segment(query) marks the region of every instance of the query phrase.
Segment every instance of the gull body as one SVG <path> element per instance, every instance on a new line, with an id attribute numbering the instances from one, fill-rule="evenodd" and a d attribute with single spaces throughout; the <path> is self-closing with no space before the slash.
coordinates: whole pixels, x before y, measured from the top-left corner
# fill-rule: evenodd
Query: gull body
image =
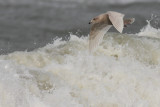
<path id="1" fill-rule="evenodd" d="M 94 51 L 97 46 L 98 46 L 101 41 L 102 41 L 103 37 L 108 30 L 113 26 L 121 33 L 122 33 L 124 26 L 125 28 L 128 24 L 132 24 L 133 23 L 135 19 L 133 18 L 123 20 L 125 19 L 123 19 L 124 15 L 124 14 L 112 11 L 108 11 L 107 13 L 101 14 L 98 16 L 92 19 L 92 20 L 88 23 L 92 25 L 90 30 L 89 39 L 89 51 L 92 52 Z"/>

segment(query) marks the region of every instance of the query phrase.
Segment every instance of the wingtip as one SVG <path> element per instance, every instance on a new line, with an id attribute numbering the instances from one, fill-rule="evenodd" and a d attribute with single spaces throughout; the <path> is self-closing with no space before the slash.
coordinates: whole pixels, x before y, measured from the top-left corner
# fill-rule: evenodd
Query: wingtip
<path id="1" fill-rule="evenodd" d="M 124 32 L 122 31 L 124 30 L 120 31 L 118 32 L 120 33 Z"/>
<path id="2" fill-rule="evenodd" d="M 120 33 L 124 32 L 123 31 L 123 27 L 121 28 L 116 28 L 116 30 Z"/>

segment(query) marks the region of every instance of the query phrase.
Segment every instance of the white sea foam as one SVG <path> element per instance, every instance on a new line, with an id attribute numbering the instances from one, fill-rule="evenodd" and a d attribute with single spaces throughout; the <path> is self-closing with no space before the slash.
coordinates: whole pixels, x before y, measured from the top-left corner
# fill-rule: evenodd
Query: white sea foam
<path id="1" fill-rule="evenodd" d="M 159 38 L 154 38 L 158 29 L 147 29 L 146 32 L 154 32 L 148 34 L 146 38 L 145 33 L 145 29 L 138 34 L 134 35 L 114 33 L 107 33 L 105 36 L 103 41 L 92 56 L 88 54 L 88 37 L 83 37 L 79 38 L 75 35 L 71 35 L 71 39 L 68 41 L 55 40 L 55 42 L 44 47 L 30 52 L 15 52 L 8 55 L 0 56 L 0 107 L 159 107 L 160 105 L 160 68 L 160 42 Z M 137 35 L 142 35 L 143 32 L 143 37 Z"/>
<path id="2" fill-rule="evenodd" d="M 160 29 L 153 28 L 150 23 L 150 21 L 147 21 L 148 24 L 143 28 L 141 30 L 138 34 L 138 36 L 143 36 L 156 38 L 160 38 Z"/>

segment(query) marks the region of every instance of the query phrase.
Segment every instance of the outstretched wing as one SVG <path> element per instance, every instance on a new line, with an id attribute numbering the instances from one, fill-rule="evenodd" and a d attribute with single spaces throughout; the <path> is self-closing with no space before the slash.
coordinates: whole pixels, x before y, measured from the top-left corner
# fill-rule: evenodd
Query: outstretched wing
<path id="1" fill-rule="evenodd" d="M 106 26 L 100 30 L 92 30 L 92 28 L 91 29 L 89 37 L 89 49 L 90 53 L 93 52 L 102 40 L 105 33 L 110 29 L 111 25 L 108 25 Z M 95 26 L 91 26 L 93 27 Z"/>
<path id="2" fill-rule="evenodd" d="M 109 18 L 114 27 L 121 33 L 122 33 L 124 25 L 123 18 L 124 16 L 125 15 L 117 12 L 112 11 L 108 11 L 107 13 L 109 16 Z"/>

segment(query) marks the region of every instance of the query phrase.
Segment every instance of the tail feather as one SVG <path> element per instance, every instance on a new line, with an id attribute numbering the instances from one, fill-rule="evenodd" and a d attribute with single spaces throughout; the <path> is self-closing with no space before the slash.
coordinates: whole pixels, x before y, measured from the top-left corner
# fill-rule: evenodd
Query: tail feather
<path id="1" fill-rule="evenodd" d="M 132 18 L 128 19 L 124 19 L 124 27 L 128 27 L 126 26 L 129 25 L 133 23 L 134 23 L 135 19 L 136 18 Z"/>

